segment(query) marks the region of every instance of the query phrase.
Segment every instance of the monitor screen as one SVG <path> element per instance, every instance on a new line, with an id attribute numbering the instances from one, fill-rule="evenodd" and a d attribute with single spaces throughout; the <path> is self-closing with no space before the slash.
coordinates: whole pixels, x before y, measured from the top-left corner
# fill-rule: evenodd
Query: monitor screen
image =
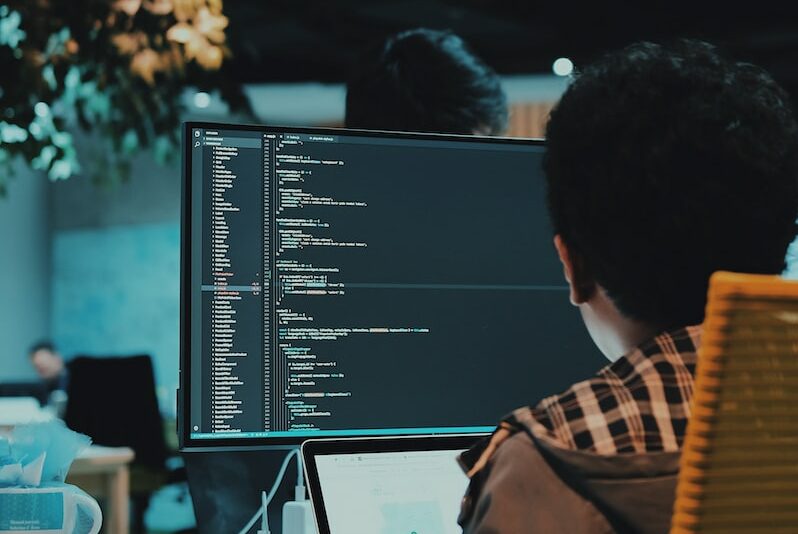
<path id="1" fill-rule="evenodd" d="M 476 137 L 198 123 L 184 124 L 184 168 L 180 421 L 182 446 L 275 445 L 297 443 L 310 437 L 474 432 L 491 430 L 502 416 L 517 407 L 536 402 L 597 371 L 604 363 L 570 301 L 546 216 L 541 141 Z"/>

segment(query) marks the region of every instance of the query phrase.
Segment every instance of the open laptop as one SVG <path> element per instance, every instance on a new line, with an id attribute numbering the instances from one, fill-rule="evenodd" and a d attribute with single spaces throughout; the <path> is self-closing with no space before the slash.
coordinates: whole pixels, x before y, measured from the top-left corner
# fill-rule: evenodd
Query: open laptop
<path id="1" fill-rule="evenodd" d="M 459 534 L 461 530 L 457 523 L 462 498 L 467 488 L 468 480 L 455 459 L 485 434 L 466 435 L 434 435 L 379 438 L 335 439 L 308 440 L 302 446 L 302 453 L 308 485 L 319 534 L 405 534 L 418 533 Z"/>

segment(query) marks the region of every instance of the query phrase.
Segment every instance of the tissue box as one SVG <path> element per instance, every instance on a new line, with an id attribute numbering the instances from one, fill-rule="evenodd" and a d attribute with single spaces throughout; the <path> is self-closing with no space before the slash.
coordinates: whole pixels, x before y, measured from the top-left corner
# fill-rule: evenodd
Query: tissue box
<path id="1" fill-rule="evenodd" d="M 62 421 L 53 421 L 20 425 L 15 427 L 10 439 L 0 436 L 0 534 L 7 534 L 24 532 L 28 534 L 98 534 L 102 523 L 102 515 L 98 503 L 77 487 L 63 482 L 73 459 L 92 442 L 87 436 L 74 432 L 66 427 Z"/>
<path id="2" fill-rule="evenodd" d="M 100 509 L 96 501 L 74 486 L 60 483 L 33 488 L 11 487 L 0 488 L 0 534 L 8 534 L 24 532 L 28 534 L 61 534 L 86 533 L 93 534 L 99 531 L 102 521 Z M 79 520 L 82 516 L 89 520 Z"/>

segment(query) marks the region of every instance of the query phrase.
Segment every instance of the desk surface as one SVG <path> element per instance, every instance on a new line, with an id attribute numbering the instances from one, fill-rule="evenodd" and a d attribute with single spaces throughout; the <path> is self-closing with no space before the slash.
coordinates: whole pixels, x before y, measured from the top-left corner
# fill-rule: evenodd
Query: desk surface
<path id="1" fill-rule="evenodd" d="M 106 532 L 113 534 L 125 534 L 129 532 L 129 516 L 128 507 L 130 486 L 128 464 L 134 459 L 134 451 L 128 447 L 107 447 L 92 445 L 85 450 L 74 460 L 67 477 L 67 482 L 74 483 L 88 493 L 96 497 L 106 497 L 105 512 Z"/>
<path id="2" fill-rule="evenodd" d="M 78 475 L 88 473 L 95 473 L 99 471 L 116 469 L 120 466 L 129 464 L 134 458 L 134 451 L 128 447 L 108 447 L 93 445 L 83 451 L 74 461 L 70 469 L 69 473 L 73 475 Z"/>

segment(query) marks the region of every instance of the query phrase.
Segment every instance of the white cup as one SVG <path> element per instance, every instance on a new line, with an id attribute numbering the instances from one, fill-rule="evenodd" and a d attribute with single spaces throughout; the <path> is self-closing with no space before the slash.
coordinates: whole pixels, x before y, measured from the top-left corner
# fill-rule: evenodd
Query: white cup
<path id="1" fill-rule="evenodd" d="M 32 488 L 22 488 L 18 487 L 0 488 L 0 534 L 18 534 L 23 532 L 27 534 L 98 534 L 102 524 L 102 512 L 97 502 L 77 487 L 66 484 L 54 484 L 48 486 Z M 78 507 L 91 518 L 92 524 L 87 531 L 75 531 L 78 517 Z"/>

